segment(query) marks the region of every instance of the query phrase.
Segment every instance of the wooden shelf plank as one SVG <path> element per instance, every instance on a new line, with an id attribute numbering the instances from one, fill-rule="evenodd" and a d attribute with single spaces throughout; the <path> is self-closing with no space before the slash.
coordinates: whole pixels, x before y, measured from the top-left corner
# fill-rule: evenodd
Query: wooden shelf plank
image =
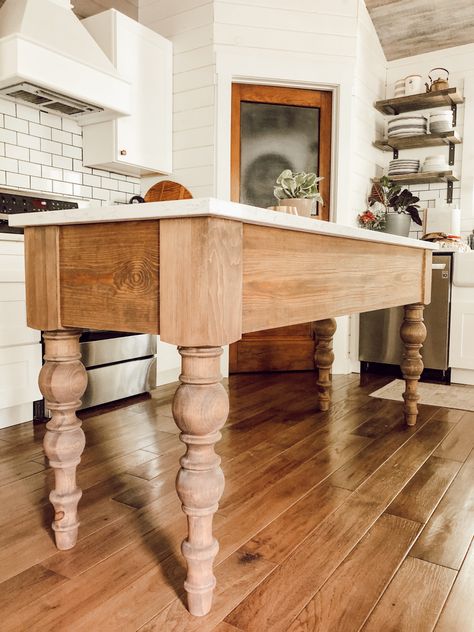
<path id="1" fill-rule="evenodd" d="M 389 179 L 393 182 L 408 184 L 419 184 L 444 183 L 458 181 L 458 178 L 454 172 L 450 170 L 451 171 L 435 172 L 421 172 L 410 174 L 389 176 Z M 380 182 L 380 178 L 375 178 L 372 182 Z"/>
<path id="2" fill-rule="evenodd" d="M 448 131 L 450 132 L 437 133 L 433 133 L 422 135 L 397 138 L 396 137 L 378 140 L 374 141 L 375 146 L 384 151 L 391 151 L 395 149 L 399 150 L 406 149 L 430 147 L 448 145 L 449 143 L 456 144 L 460 144 L 462 140 L 456 131 Z"/>
<path id="3" fill-rule="evenodd" d="M 464 98 L 456 87 L 441 90 L 436 92 L 424 93 L 389 99 L 378 101 L 375 104 L 375 108 L 384 114 L 391 115 L 395 115 L 406 112 L 442 107 L 449 107 L 455 104 L 460 104 L 464 102 Z"/>

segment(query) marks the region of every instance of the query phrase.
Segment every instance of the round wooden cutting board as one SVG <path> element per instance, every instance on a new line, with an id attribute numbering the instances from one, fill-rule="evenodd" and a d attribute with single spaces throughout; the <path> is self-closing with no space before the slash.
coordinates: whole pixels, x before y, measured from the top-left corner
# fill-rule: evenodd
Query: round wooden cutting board
<path id="1" fill-rule="evenodd" d="M 146 193 L 144 198 L 147 203 L 152 202 L 178 200 L 185 199 L 192 199 L 192 194 L 182 185 L 176 182 L 165 180 L 166 181 L 161 181 L 152 186 Z"/>

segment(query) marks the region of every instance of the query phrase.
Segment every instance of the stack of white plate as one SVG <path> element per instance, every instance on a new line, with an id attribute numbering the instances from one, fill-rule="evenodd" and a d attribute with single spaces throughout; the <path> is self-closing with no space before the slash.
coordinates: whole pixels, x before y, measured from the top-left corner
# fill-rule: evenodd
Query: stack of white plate
<path id="1" fill-rule="evenodd" d="M 419 172 L 420 161 L 415 159 L 394 159 L 390 161 L 389 166 L 388 175 L 401 175 L 415 173 Z"/>
<path id="2" fill-rule="evenodd" d="M 427 133 L 427 120 L 426 116 L 420 115 L 412 115 L 398 116 L 389 120 L 387 130 L 388 137 L 403 137 L 423 135 Z"/>
<path id="3" fill-rule="evenodd" d="M 422 172 L 437 172 L 448 171 L 450 168 L 446 161 L 445 157 L 442 153 L 437 155 L 430 156 L 425 159 L 422 168 Z"/>
<path id="4" fill-rule="evenodd" d="M 396 98 L 400 97 L 405 96 L 405 78 L 396 81 L 394 85 L 394 97 Z"/>
<path id="5" fill-rule="evenodd" d="M 430 114 L 430 133 L 439 133 L 452 131 L 453 127 L 453 114 L 451 110 L 443 110 L 443 111 Z"/>

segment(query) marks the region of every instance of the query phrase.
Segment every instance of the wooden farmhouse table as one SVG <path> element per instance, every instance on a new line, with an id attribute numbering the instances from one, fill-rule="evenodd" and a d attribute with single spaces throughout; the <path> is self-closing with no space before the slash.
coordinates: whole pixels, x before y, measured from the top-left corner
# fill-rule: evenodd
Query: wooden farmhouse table
<path id="1" fill-rule="evenodd" d="M 178 346 L 182 361 L 180 380 L 173 402 L 173 415 L 187 449 L 175 484 L 188 522 L 188 535 L 181 547 L 187 563 L 186 589 L 189 612 L 200 617 L 210 611 L 215 583 L 212 566 L 219 546 L 212 533 L 212 520 L 224 488 L 224 477 L 214 448 L 229 412 L 228 395 L 220 381 L 220 358 L 223 346 L 239 340 L 243 333 L 314 321 L 316 340 L 315 363 L 320 372 L 317 383 L 320 409 L 327 410 L 330 404 L 330 378 L 335 316 L 405 305 L 401 335 L 405 348 L 402 370 L 406 383 L 403 408 L 407 425 L 417 423 L 417 383 L 423 368 L 420 350 L 426 335 L 422 311 L 430 299 L 432 244 L 208 198 L 202 199 L 37 213 L 11 216 L 10 225 L 25 227 L 27 325 L 44 332 L 45 356 L 38 382 L 52 416 L 48 423 L 43 447 L 55 474 L 55 486 L 49 497 L 56 513 L 52 524 L 58 549 L 65 550 L 75 546 L 79 525 L 76 507 L 82 494 L 76 483 L 76 470 L 86 442 L 76 414 L 87 380 L 79 349 L 79 338 L 82 328 L 159 334 L 164 341 Z"/>

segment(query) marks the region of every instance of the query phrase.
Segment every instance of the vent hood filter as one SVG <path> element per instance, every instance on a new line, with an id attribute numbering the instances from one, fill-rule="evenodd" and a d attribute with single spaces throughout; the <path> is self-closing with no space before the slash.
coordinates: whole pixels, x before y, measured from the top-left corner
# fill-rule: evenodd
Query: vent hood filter
<path id="1" fill-rule="evenodd" d="M 21 83 L 15 85 L 0 89 L 0 94 L 6 98 L 27 104 L 34 107 L 38 107 L 43 110 L 66 116 L 75 116 L 103 112 L 103 108 L 81 102 L 50 91 L 44 90 L 32 84 L 26 83 Z"/>
<path id="2" fill-rule="evenodd" d="M 119 116 L 130 114 L 131 92 L 130 84 L 119 76 L 112 63 L 73 12 L 68 0 L 6 0 L 0 11 L 0 96 L 64 116 L 74 117 L 80 125 L 115 119 Z"/>

